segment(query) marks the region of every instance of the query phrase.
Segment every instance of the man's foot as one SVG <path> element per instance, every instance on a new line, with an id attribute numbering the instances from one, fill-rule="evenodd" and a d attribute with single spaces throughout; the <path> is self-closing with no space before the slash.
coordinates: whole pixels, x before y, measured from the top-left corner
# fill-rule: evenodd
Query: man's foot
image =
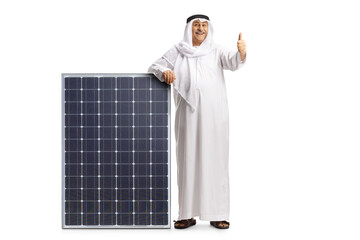
<path id="1" fill-rule="evenodd" d="M 174 220 L 175 224 L 174 222 L 174 227 L 177 229 L 183 229 L 187 228 L 196 224 L 196 220 L 193 218 L 189 219 L 180 220 L 176 221 Z"/>
<path id="2" fill-rule="evenodd" d="M 210 221 L 210 224 L 215 227 L 221 229 L 228 229 L 230 224 L 229 222 L 225 221 Z"/>

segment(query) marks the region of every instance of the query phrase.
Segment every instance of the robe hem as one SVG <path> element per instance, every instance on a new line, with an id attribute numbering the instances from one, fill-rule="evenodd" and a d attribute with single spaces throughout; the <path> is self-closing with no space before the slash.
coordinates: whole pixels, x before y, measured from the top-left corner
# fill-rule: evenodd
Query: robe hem
<path id="1" fill-rule="evenodd" d="M 225 220 L 228 221 L 229 219 L 229 214 L 195 214 L 184 214 L 186 215 L 179 216 L 177 220 L 188 219 L 195 217 L 199 217 L 200 220 L 209 221 L 221 221 Z"/>

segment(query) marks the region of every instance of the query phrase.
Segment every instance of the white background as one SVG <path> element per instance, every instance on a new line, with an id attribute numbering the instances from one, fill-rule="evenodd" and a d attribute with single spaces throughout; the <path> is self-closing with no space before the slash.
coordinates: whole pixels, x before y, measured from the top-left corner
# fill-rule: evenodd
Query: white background
<path id="1" fill-rule="evenodd" d="M 360 51 L 359 10 L 354 1 L 281 1 L 277 0 L 269 1 L 184 1 L 106 1 L 41 1 L 28 1 L 1 1 L 0 5 L 1 137 L 1 209 L 0 216 L 2 237 L 9 233 L 8 238 L 65 239 L 179 239 L 195 237 L 207 238 L 268 239 L 360 239 L 360 86 L 359 61 Z M 201 221 L 194 227 L 184 230 L 62 230 L 61 225 L 61 73 L 145 73 L 150 65 L 183 37 L 186 18 L 195 13 L 207 14 L 213 22 L 216 43 L 235 50 L 239 32 L 243 33 L 248 52 L 246 65 L 237 72 L 226 72 L 230 117 L 230 168 L 231 206 L 230 229 L 221 231 L 209 226 L 208 222 Z M 172 147 L 172 220 L 177 218 L 177 196 L 175 143 Z"/>

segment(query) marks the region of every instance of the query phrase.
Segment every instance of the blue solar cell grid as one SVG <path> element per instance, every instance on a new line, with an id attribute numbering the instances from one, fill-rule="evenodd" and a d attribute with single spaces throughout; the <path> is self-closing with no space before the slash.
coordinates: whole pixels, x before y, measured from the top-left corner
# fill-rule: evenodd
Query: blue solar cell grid
<path id="1" fill-rule="evenodd" d="M 62 74 L 63 91 L 63 171 L 63 191 L 62 222 L 64 228 L 170 228 L 170 88 L 167 84 L 160 82 L 153 74 Z"/>

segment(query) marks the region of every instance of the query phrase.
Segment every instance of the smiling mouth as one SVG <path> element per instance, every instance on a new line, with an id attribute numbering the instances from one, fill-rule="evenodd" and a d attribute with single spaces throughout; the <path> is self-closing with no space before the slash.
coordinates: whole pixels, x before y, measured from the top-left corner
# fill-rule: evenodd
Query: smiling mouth
<path id="1" fill-rule="evenodd" d="M 204 32 L 196 32 L 197 35 L 204 35 L 206 33 Z"/>

